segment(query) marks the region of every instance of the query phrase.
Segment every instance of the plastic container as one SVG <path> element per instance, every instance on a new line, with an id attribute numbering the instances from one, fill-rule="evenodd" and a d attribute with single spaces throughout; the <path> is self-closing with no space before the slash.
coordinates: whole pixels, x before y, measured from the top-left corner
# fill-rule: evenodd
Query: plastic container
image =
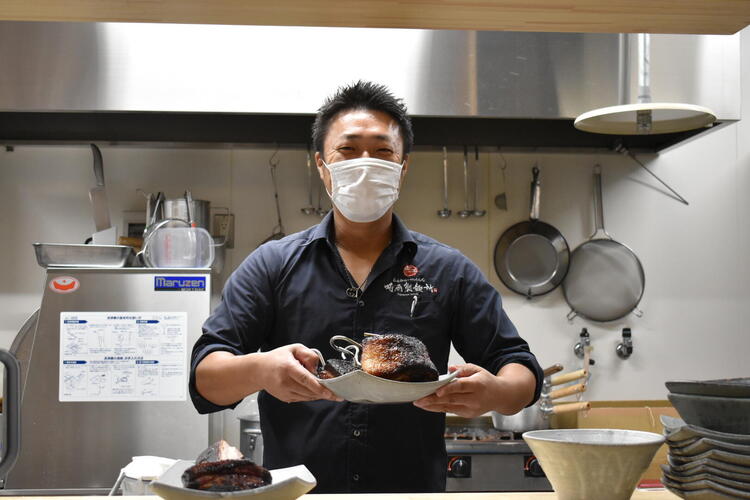
<path id="1" fill-rule="evenodd" d="M 150 267 L 165 268 L 209 268 L 213 263 L 215 256 L 213 239 L 208 231 L 199 227 L 161 227 L 149 235 L 144 245 L 144 255 L 146 264 Z"/>

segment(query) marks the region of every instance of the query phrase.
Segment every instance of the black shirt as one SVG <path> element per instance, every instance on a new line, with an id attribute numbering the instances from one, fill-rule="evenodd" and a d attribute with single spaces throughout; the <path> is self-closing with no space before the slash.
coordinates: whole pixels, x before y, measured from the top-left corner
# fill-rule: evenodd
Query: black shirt
<path id="1" fill-rule="evenodd" d="M 539 397 L 543 376 L 536 360 L 502 308 L 500 296 L 473 263 L 456 250 L 406 228 L 394 214 L 392 240 L 375 264 L 359 299 L 346 294 L 352 283 L 335 245 L 332 213 L 317 226 L 263 245 L 249 255 L 227 281 L 221 303 L 203 325 L 203 334 L 193 347 L 190 384 L 192 401 L 201 414 L 225 409 L 204 399 L 195 389 L 195 367 L 208 353 L 220 350 L 240 354 L 265 351 L 296 342 L 321 351 L 326 359 L 340 357 L 329 345 L 330 336 L 342 334 L 361 342 L 364 332 L 409 334 L 423 340 L 439 373 L 446 373 L 451 341 L 466 362 L 477 364 L 494 374 L 506 363 L 522 363 L 534 372 L 538 381 L 534 401 Z M 284 403 L 262 390 L 258 397 L 264 446 L 264 466 L 272 469 L 304 464 L 317 479 L 316 493 L 371 492 L 444 492 L 447 466 L 444 440 L 445 414 L 422 410 L 409 403 L 380 405 L 325 401 Z"/>

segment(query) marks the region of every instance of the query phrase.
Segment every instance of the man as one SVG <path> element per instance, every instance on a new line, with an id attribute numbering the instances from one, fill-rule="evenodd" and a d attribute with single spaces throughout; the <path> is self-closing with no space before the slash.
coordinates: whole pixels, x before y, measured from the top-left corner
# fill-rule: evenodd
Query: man
<path id="1" fill-rule="evenodd" d="M 317 493 L 445 491 L 446 455 L 444 443 L 445 411 L 472 418 L 493 409 L 510 415 L 537 400 L 543 376 L 537 362 L 501 307 L 500 297 L 475 265 L 454 249 L 407 229 L 391 211 L 407 169 L 413 134 L 405 106 L 384 87 L 363 81 L 338 90 L 320 109 L 312 131 L 319 174 L 333 201 L 333 210 L 319 225 L 261 246 L 244 261 L 227 282 L 221 303 L 204 325 L 204 333 L 193 349 L 190 389 L 195 407 L 203 413 L 232 407 L 248 395 L 258 391 L 266 468 L 279 468 L 305 463 L 318 480 Z M 326 358 L 339 357 L 328 344 L 331 336 L 341 334 L 362 341 L 364 332 L 408 334 L 423 340 L 439 372 L 459 371 L 458 379 L 412 404 L 371 405 L 342 402 L 313 376 L 319 358 L 311 349 L 320 349 Z M 469 364 L 447 367 L 451 341 Z"/>

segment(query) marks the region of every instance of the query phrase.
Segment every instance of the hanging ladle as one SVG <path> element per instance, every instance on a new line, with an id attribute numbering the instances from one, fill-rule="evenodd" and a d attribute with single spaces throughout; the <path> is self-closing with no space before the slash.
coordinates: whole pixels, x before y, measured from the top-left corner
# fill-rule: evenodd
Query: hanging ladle
<path id="1" fill-rule="evenodd" d="M 437 215 L 441 218 L 446 218 L 450 216 L 452 212 L 448 207 L 448 165 L 447 148 L 443 146 L 443 208 L 437 211 Z"/>
<path id="2" fill-rule="evenodd" d="M 503 192 L 496 195 L 494 201 L 496 207 L 501 210 L 507 210 L 507 193 L 506 195 L 507 187 L 506 172 L 507 166 L 507 162 L 499 147 L 498 149 L 498 153 L 502 162 L 501 166 L 500 166 L 502 177 Z"/>
<path id="3" fill-rule="evenodd" d="M 473 211 L 469 209 L 469 203 L 468 170 L 468 149 L 466 145 L 464 147 L 463 165 L 464 183 L 464 209 L 458 212 L 459 217 L 464 218 L 470 217 Z"/>
<path id="4" fill-rule="evenodd" d="M 313 180 L 312 157 L 311 151 L 308 145 L 306 162 L 307 172 L 308 203 L 307 206 L 300 209 L 303 214 L 307 215 L 311 215 L 316 213 L 316 209 L 313 205 L 313 190 L 312 186 Z"/>
<path id="5" fill-rule="evenodd" d="M 477 207 L 479 184 L 478 186 L 479 169 L 480 171 L 478 146 L 475 145 L 475 160 L 474 164 L 473 195 L 473 205 L 472 216 L 482 217 L 486 214 L 486 210 L 481 210 Z"/>
<path id="6" fill-rule="evenodd" d="M 277 224 L 273 229 L 273 233 L 261 243 L 261 244 L 274 240 L 278 240 L 284 237 L 285 235 L 284 229 L 282 221 L 280 207 L 276 176 L 276 169 L 279 162 L 277 158 L 278 147 L 269 160 L 269 164 L 274 193 L 274 197 L 277 215 Z"/>

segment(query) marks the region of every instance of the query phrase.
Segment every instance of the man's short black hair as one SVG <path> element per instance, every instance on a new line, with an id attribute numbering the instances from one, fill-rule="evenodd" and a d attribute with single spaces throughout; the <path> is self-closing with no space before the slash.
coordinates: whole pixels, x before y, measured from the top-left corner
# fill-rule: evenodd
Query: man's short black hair
<path id="1" fill-rule="evenodd" d="M 367 110 L 380 111 L 388 114 L 397 122 L 403 143 L 404 154 L 408 154 L 411 150 L 414 138 L 411 121 L 408 115 L 406 107 L 402 99 L 395 98 L 385 85 L 360 80 L 352 85 L 340 87 L 335 94 L 328 98 L 319 109 L 312 128 L 312 134 L 313 146 L 318 153 L 323 151 L 324 141 L 328 131 L 331 120 L 340 112 L 345 111 L 362 109 Z"/>

